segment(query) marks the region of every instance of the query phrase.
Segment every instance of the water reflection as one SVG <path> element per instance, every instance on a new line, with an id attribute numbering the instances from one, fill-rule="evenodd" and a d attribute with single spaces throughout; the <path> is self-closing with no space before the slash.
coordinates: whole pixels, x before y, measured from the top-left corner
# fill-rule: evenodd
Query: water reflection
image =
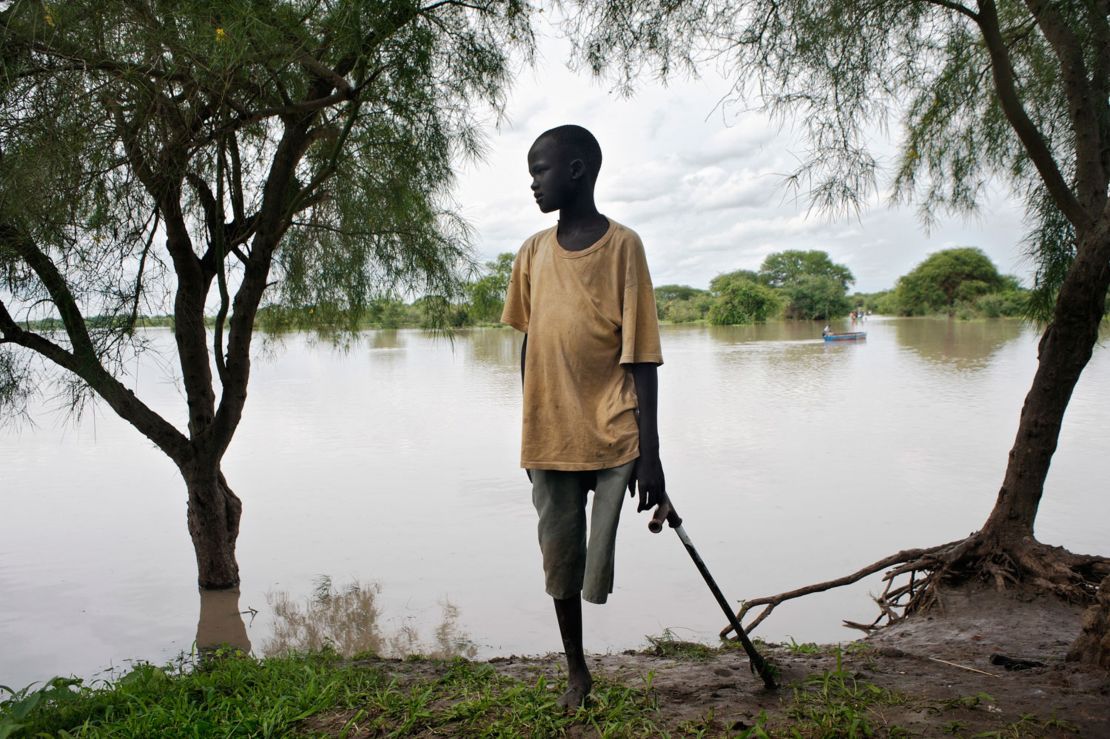
<path id="1" fill-rule="evenodd" d="M 512 366 L 519 362 L 520 334 L 514 330 L 506 328 L 497 330 L 481 329 L 465 332 L 465 340 L 473 353 L 474 359 L 487 364 L 498 366 Z"/>
<path id="2" fill-rule="evenodd" d="M 716 342 L 727 344 L 733 344 L 751 342 L 760 342 L 805 341 L 820 340 L 823 323 L 811 321 L 776 321 L 760 324 L 754 324 L 735 326 L 708 326 L 708 335 Z M 842 330 L 834 325 L 832 330 Z"/>
<path id="3" fill-rule="evenodd" d="M 381 329 L 368 332 L 368 341 L 371 348 L 379 350 L 394 349 L 401 349 L 405 347 L 405 342 L 402 333 L 396 329 Z"/>
<path id="4" fill-rule="evenodd" d="M 961 370 L 984 368 L 1001 348 L 1021 335 L 1028 326 L 1019 320 L 996 319 L 973 321 L 959 321 L 955 319 L 909 318 L 892 322 L 898 344 L 931 362 Z"/>
<path id="5" fill-rule="evenodd" d="M 200 589 L 200 609 L 196 637 L 197 651 L 203 656 L 216 651 L 221 647 L 230 646 L 248 654 L 252 647 L 239 606 L 240 592 L 238 588 L 225 590 L 212 590 Z"/>
<path id="6" fill-rule="evenodd" d="M 260 649 L 264 656 L 274 656 L 297 652 L 313 652 L 328 648 L 343 656 L 372 655 L 399 657 L 422 655 L 440 659 L 475 656 L 477 649 L 467 633 L 460 629 L 458 608 L 448 601 L 443 601 L 441 618 L 434 630 L 433 642 L 426 642 L 412 619 L 405 621 L 394 633 L 384 633 L 382 629 L 382 614 L 379 605 L 380 585 L 353 581 L 342 587 L 335 586 L 330 576 L 317 577 L 312 595 L 300 601 L 285 591 L 269 592 L 265 598 L 274 615 L 272 634 Z"/>

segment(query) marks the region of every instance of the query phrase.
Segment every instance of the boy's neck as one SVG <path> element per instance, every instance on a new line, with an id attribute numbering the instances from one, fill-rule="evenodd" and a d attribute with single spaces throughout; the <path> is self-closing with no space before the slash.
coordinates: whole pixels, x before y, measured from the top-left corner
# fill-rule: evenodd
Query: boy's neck
<path id="1" fill-rule="evenodd" d="M 589 247 L 604 235 L 610 225 L 608 219 L 598 211 L 592 197 L 580 202 L 569 204 L 561 209 L 556 234 L 557 241 L 565 249 L 572 251 L 579 251 Z"/>

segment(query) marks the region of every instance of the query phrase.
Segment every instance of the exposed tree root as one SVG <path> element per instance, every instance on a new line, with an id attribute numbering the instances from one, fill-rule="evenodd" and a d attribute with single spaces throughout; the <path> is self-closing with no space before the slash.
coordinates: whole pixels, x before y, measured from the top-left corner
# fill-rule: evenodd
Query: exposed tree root
<path id="1" fill-rule="evenodd" d="M 939 585 L 951 586 L 972 581 L 990 582 L 1000 590 L 1022 587 L 1051 594 L 1069 602 L 1088 604 L 1095 602 L 1099 582 L 1110 573 L 1110 558 L 1074 554 L 1060 547 L 1047 546 L 1029 537 L 1005 542 L 978 531 L 967 538 L 930 548 L 904 550 L 873 563 L 849 575 L 777 594 L 744 601 L 736 616 L 741 621 L 753 608 L 764 607 L 744 629 L 750 633 L 780 604 L 786 601 L 853 583 L 882 570 L 888 570 L 883 577 L 885 585 L 881 594 L 874 597 L 880 612 L 872 623 L 866 624 L 844 621 L 845 626 L 869 631 L 900 621 L 912 614 L 929 610 L 939 604 Z M 727 624 L 720 634 L 724 638 L 734 630 Z"/>

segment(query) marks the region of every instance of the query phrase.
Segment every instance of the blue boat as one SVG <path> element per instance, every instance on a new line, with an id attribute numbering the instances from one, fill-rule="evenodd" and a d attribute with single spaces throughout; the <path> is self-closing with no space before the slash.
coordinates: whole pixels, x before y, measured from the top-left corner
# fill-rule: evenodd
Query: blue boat
<path id="1" fill-rule="evenodd" d="M 866 339 L 866 332 L 852 332 L 836 333 L 831 332 L 822 334 L 825 342 L 834 341 L 858 341 Z"/>

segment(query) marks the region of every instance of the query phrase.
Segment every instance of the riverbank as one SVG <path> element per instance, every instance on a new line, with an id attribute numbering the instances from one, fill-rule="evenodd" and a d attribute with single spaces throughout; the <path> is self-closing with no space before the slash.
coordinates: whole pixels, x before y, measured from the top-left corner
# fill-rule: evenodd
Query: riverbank
<path id="1" fill-rule="evenodd" d="M 574 715 L 565 715 L 554 706 L 564 677 L 560 656 L 502 657 L 485 662 L 416 660 L 344 659 L 328 654 L 264 660 L 227 656 L 197 670 L 141 667 L 109 686 L 72 686 L 59 681 L 54 688 L 8 701 L 0 713 L 0 732 L 23 723 L 10 737 L 67 731 L 76 736 L 347 736 L 470 736 L 474 735 L 661 736 L 869 736 L 1110 736 L 1110 675 L 1063 660 L 1079 627 L 1080 609 L 1050 599 L 958 592 L 946 595 L 943 613 L 913 619 L 856 642 L 841 645 L 759 644 L 762 651 L 780 668 L 780 690 L 768 693 L 749 671 L 744 653 L 731 647 L 714 648 L 664 637 L 651 638 L 648 649 L 590 657 L 597 683 L 592 704 Z M 1017 671 L 991 661 L 993 654 L 1038 663 Z"/>

